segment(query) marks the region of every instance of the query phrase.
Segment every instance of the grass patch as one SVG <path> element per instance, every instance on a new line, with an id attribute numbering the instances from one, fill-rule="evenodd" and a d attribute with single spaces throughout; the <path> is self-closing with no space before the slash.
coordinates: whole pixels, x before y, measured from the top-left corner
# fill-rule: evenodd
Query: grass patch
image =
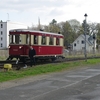
<path id="1" fill-rule="evenodd" d="M 91 60 L 87 60 L 87 62 L 83 61 L 69 62 L 57 64 L 56 63 L 43 65 L 39 65 L 31 68 L 24 69 L 18 70 L 20 71 L 13 70 L 5 72 L 3 71 L 0 72 L 0 82 L 2 82 L 15 79 L 20 78 L 27 77 L 28 76 L 32 76 L 40 74 L 44 74 L 47 73 L 60 71 L 74 69 L 80 67 L 84 67 L 85 66 L 99 64 L 100 63 L 100 59 L 89 59 Z"/>
<path id="2" fill-rule="evenodd" d="M 0 61 L 6 60 L 8 58 L 6 57 L 1 57 L 0 55 Z"/>

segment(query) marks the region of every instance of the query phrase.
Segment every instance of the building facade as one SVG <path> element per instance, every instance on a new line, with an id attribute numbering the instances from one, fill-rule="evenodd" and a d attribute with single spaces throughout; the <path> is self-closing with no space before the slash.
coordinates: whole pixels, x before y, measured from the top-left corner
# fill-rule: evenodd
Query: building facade
<path id="1" fill-rule="evenodd" d="M 73 43 L 73 50 L 76 51 L 84 51 L 85 47 L 85 36 L 83 34 L 79 36 Z M 94 41 L 93 36 L 86 35 L 86 51 L 91 52 L 91 51 L 96 50 L 96 44 L 97 46 L 96 42 L 96 38 Z"/>
<path id="2" fill-rule="evenodd" d="M 0 21 L 0 49 L 7 49 L 9 45 L 9 30 L 14 29 L 27 29 L 27 25 L 21 24 L 23 23 L 18 23 L 9 21 L 5 22 Z"/>

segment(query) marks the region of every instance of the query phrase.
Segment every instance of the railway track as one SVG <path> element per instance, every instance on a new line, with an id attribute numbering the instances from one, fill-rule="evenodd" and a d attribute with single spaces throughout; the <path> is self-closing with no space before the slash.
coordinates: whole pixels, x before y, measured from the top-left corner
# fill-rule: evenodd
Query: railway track
<path id="1" fill-rule="evenodd" d="M 73 61 L 71 62 L 76 61 L 83 60 L 96 58 L 96 59 L 100 58 L 100 57 L 90 57 L 84 58 L 80 57 L 82 58 L 70 58 L 58 59 L 55 61 L 54 62 L 50 61 L 43 61 L 37 62 L 37 65 L 43 64 L 54 63 L 68 62 Z M 24 65 L 24 64 L 20 62 L 19 62 L 17 65 L 15 60 L 14 60 L 12 61 L 0 61 L 0 68 L 2 69 L 4 65 L 5 64 L 9 63 L 13 65 L 13 68 L 18 68 L 18 66 L 23 67 Z M 27 62 L 27 65 L 29 65 L 29 62 Z"/>

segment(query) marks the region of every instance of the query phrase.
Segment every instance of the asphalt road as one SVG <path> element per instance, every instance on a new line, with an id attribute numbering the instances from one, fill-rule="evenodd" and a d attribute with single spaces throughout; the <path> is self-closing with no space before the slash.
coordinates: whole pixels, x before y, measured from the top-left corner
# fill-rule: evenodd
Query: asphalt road
<path id="1" fill-rule="evenodd" d="M 88 67 L 81 68 L 75 69 L 75 70 L 59 72 L 57 73 L 50 73 L 52 74 L 38 76 L 25 78 L 26 79 L 17 80 L 1 83 L 0 84 L 0 100 L 100 100 L 100 65 L 97 65 Z"/>

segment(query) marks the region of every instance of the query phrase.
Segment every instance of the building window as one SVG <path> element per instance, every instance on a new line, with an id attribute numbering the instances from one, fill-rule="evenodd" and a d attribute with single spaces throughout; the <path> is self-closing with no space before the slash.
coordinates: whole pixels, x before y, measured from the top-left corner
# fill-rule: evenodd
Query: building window
<path id="1" fill-rule="evenodd" d="M 3 24 L 1 24 L 1 28 L 3 28 Z"/>
<path id="2" fill-rule="evenodd" d="M 76 43 L 74 43 L 74 46 L 76 46 Z"/>
<path id="3" fill-rule="evenodd" d="M 1 42 L 3 40 L 2 36 L 1 38 Z"/>
<path id="4" fill-rule="evenodd" d="M 3 46 L 1 42 L 1 48 Z"/>
<path id="5" fill-rule="evenodd" d="M 3 32 L 1 30 L 1 35 L 3 35 Z"/>
<path id="6" fill-rule="evenodd" d="M 81 43 L 84 44 L 84 40 L 82 40 Z"/>

